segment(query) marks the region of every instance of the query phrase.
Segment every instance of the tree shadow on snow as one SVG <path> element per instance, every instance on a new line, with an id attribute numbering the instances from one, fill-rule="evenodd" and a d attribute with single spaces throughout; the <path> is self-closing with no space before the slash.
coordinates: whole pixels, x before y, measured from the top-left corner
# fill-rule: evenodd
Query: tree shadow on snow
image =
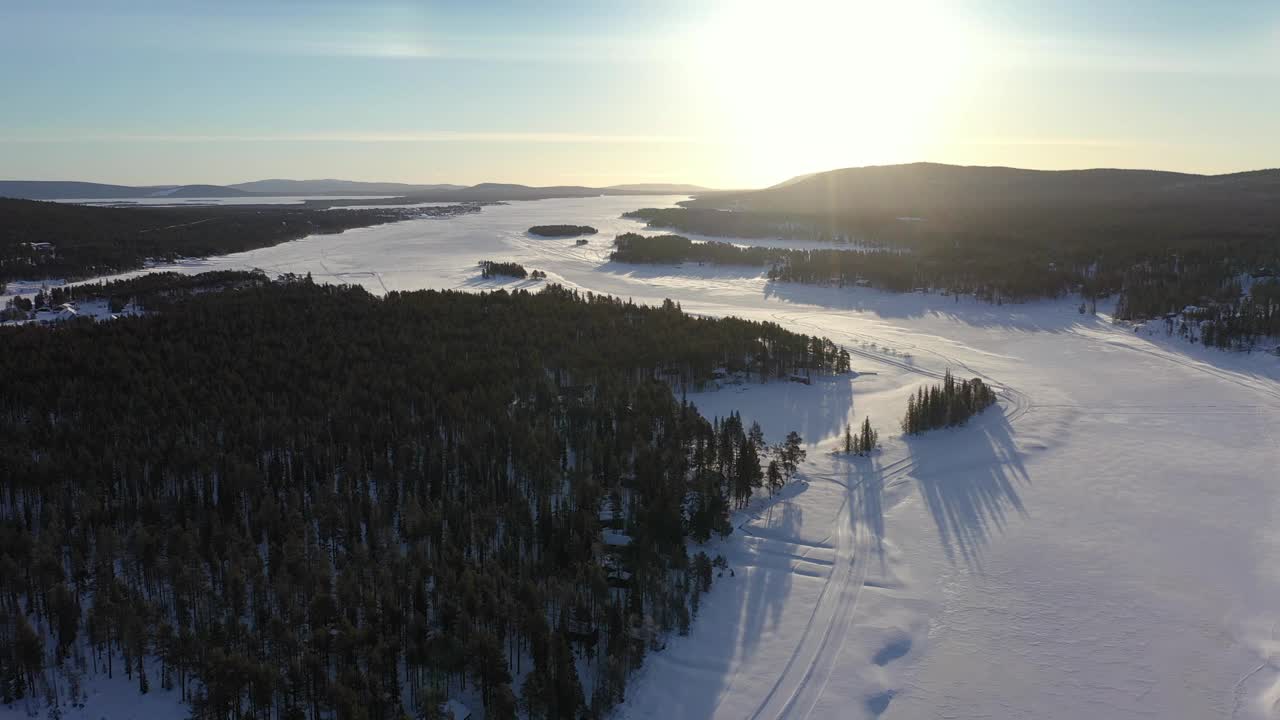
<path id="1" fill-rule="evenodd" d="M 752 518 L 735 529 L 742 545 L 742 551 L 734 554 L 729 566 L 736 572 L 718 577 L 711 591 L 716 599 L 704 598 L 693 629 L 700 637 L 696 644 L 656 653 L 646 658 L 645 663 L 672 663 L 665 671 L 673 671 L 691 681 L 664 683 L 662 709 L 668 720 L 695 720 L 713 716 L 721 699 L 746 689 L 732 687 L 733 678 L 727 670 L 736 663 L 755 654 L 764 636 L 775 630 L 781 621 L 794 579 L 792 565 L 805 565 L 793 561 L 792 555 L 801 555 L 812 548 L 795 541 L 803 523 L 803 510 L 793 499 L 807 490 L 807 483 L 799 481 L 787 485 L 774 497 L 764 501 Z"/>
<path id="2" fill-rule="evenodd" d="M 827 376 L 814 374 L 810 385 L 779 379 L 771 379 L 763 386 L 756 378 L 741 385 L 727 385 L 720 389 L 691 394 L 688 399 L 705 417 L 724 416 L 733 409 L 758 420 L 770 442 L 779 442 L 793 429 L 811 446 L 844 431 L 849 411 L 854 404 L 854 390 L 850 375 Z"/>
<path id="3" fill-rule="evenodd" d="M 792 542 L 802 526 L 803 510 L 794 502 L 784 500 L 769 507 L 755 523 L 747 528 L 753 540 L 746 541 L 752 544 L 757 564 L 748 581 L 740 625 L 740 647 L 743 658 L 751 656 L 758 645 L 762 634 L 775 628 L 781 620 L 785 603 L 794 577 L 787 554 L 803 555 L 809 547 Z"/>
<path id="4" fill-rule="evenodd" d="M 762 277 L 766 270 L 760 267 L 744 265 L 720 265 L 708 263 L 700 264 L 696 261 L 688 261 L 678 264 L 631 263 L 609 260 L 596 268 L 596 271 L 637 279 L 651 279 L 673 277 L 702 280 L 714 280 L 752 278 Z"/>
<path id="5" fill-rule="evenodd" d="M 815 305 L 831 309 L 870 313 L 887 319 L 938 316 L 971 326 L 1000 328 L 1005 330 L 1029 332 L 1063 332 L 1082 325 L 1090 326 L 1106 322 L 1096 316 L 1079 314 L 1070 304 L 1060 300 L 1037 300 L 1025 302 L 990 303 L 970 296 L 943 295 L 939 293 L 895 292 L 852 286 L 815 285 L 802 283 L 773 281 L 766 284 L 764 294 L 766 298 L 804 305 Z"/>
<path id="6" fill-rule="evenodd" d="M 994 407 L 962 427 L 934 431 L 907 439 L 913 465 L 910 474 L 915 480 L 918 491 L 936 526 L 941 543 L 950 562 L 962 561 L 971 569 L 981 572 L 982 553 L 994 534 L 1003 532 L 1011 514 L 1027 515 L 1018 488 L 1031 481 L 1005 416 Z"/>

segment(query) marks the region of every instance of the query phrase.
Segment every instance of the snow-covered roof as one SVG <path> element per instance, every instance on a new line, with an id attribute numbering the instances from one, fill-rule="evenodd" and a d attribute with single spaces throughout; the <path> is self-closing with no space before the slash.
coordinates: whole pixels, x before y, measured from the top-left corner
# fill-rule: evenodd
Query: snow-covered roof
<path id="1" fill-rule="evenodd" d="M 604 544 L 612 546 L 626 546 L 631 544 L 632 538 L 628 535 L 624 533 L 607 529 L 603 533 L 603 540 Z"/>
<path id="2" fill-rule="evenodd" d="M 455 699 L 450 699 L 444 705 L 444 713 L 446 717 L 452 718 L 452 720 L 466 720 L 471 717 L 471 713 L 469 709 L 466 705 Z"/>

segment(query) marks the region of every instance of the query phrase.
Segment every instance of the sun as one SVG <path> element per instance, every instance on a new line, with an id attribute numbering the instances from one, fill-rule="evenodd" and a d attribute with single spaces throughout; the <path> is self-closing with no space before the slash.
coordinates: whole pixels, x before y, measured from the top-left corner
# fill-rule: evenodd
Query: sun
<path id="1" fill-rule="evenodd" d="M 960 90 L 971 55 L 964 29 L 934 3 L 815 0 L 782 3 L 750 1 L 726 3 L 708 24 L 700 50 L 700 64 L 709 97 L 707 105 L 731 145 L 750 156 L 745 159 L 753 175 L 780 180 L 793 173 L 850 165 L 906 160 L 938 128 L 946 100 Z"/>

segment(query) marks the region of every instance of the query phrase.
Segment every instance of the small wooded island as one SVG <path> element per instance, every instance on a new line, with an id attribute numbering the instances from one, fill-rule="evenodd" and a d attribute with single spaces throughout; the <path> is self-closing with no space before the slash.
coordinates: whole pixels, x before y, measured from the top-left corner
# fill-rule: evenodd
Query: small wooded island
<path id="1" fill-rule="evenodd" d="M 528 271 L 521 264 L 513 262 L 503 262 L 485 260 L 478 262 L 483 279 L 491 279 L 497 276 L 505 276 L 520 279 L 530 278 L 536 280 L 546 278 L 546 273 L 539 270 Z"/>
<path id="2" fill-rule="evenodd" d="M 595 234 L 599 231 L 594 227 L 582 225 L 540 225 L 531 227 L 527 231 L 531 234 L 543 237 L 572 237 L 582 235 L 590 235 Z"/>

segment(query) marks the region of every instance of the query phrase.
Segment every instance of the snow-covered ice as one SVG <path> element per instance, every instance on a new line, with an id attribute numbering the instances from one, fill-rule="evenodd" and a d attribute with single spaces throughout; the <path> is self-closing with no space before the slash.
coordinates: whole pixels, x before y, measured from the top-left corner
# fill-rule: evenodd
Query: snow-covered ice
<path id="1" fill-rule="evenodd" d="M 731 570 L 717 579 L 687 637 L 677 637 L 648 658 L 617 715 L 628 719 L 761 718 L 1275 718 L 1280 709 L 1280 360 L 1268 354 L 1232 354 L 1134 332 L 1105 318 L 1079 314 L 1071 301 L 995 306 L 965 298 L 769 283 L 757 268 L 631 266 L 607 261 L 613 235 L 642 225 L 619 217 L 625 210 L 673 203 L 677 198 L 606 197 L 513 203 L 454 218 L 413 220 L 168 267 L 186 272 L 257 267 L 272 273 L 312 273 L 316 280 L 362 284 L 377 293 L 428 287 L 476 290 L 541 286 L 539 281 L 480 280 L 477 260 L 513 260 L 568 286 L 655 303 L 669 297 L 691 312 L 776 321 L 793 330 L 828 336 L 851 350 L 858 375 L 795 383 L 733 385 L 689 397 L 708 416 L 739 410 L 747 423 L 758 419 L 772 442 L 794 428 L 810 443 L 802 477 L 776 497 L 739 518 L 739 530 L 710 549 L 726 556 Z M 961 428 L 905 439 L 897 426 L 910 391 L 949 368 L 960 377 L 980 375 L 1001 390 L 1001 403 Z M 885 447 L 870 459 L 833 455 L 844 428 L 870 415 Z M 590 224 L 602 230 L 586 244 L 528 236 L 527 227 L 548 223 Z"/>

